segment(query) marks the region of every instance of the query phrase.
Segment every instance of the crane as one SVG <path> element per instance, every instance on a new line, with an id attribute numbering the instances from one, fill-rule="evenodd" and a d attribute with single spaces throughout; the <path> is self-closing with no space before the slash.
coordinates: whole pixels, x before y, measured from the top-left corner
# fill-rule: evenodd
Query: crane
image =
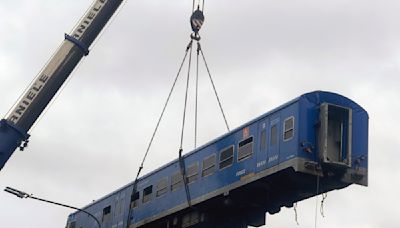
<path id="1" fill-rule="evenodd" d="M 359 110 L 363 110 L 349 101 L 349 107 L 342 107 L 343 98 L 338 95 L 325 95 L 327 103 L 320 103 L 320 94 L 329 94 L 318 92 L 316 98 L 304 94 L 304 99 L 318 107 L 312 107 L 314 120 L 319 116 L 318 133 L 322 135 L 317 143 L 312 143 L 315 138 L 315 121 L 310 121 L 306 133 L 308 140 L 290 141 L 295 136 L 295 116 L 281 119 L 283 124 L 271 113 L 249 123 L 261 120 L 260 125 L 250 129 L 250 125 L 233 132 L 244 137 L 242 141 L 233 141 L 228 150 L 214 151 L 207 157 L 199 156 L 197 164 L 202 164 L 202 178 L 219 175 L 216 170 L 218 156 L 218 172 L 231 167 L 240 169 L 231 171 L 234 186 L 229 186 L 211 197 L 205 202 L 198 200 L 199 207 L 194 209 L 204 208 L 217 210 L 221 208 L 209 206 L 212 205 L 222 205 L 238 216 L 237 209 L 249 209 L 249 213 L 237 220 L 225 222 L 225 215 L 232 217 L 228 212 L 221 217 L 206 217 L 216 211 L 197 211 L 175 210 L 174 214 L 162 215 L 154 221 L 144 219 L 151 224 L 133 220 L 141 217 L 138 210 L 146 210 L 143 205 L 157 202 L 157 197 L 168 193 L 168 185 L 164 181 L 171 177 L 171 173 L 166 173 L 160 184 L 155 182 L 154 186 L 163 186 L 161 193 L 153 192 L 153 183 L 143 181 L 162 169 L 143 177 L 142 182 L 149 185 L 142 189 L 131 195 L 131 202 L 126 201 L 123 221 L 138 222 L 130 227 L 136 227 L 137 224 L 151 227 L 158 222 L 168 226 L 176 221 L 191 226 L 196 226 L 198 222 L 217 222 L 217 228 L 222 225 L 232 227 L 233 222 L 239 227 L 250 225 L 259 226 L 265 223 L 264 212 L 277 213 L 282 206 L 290 206 L 299 200 L 307 198 L 315 194 L 345 187 L 353 183 L 367 185 L 367 164 L 366 157 L 367 121 L 368 117 L 365 111 L 360 114 L 361 129 L 358 140 L 363 142 L 360 150 L 355 150 L 356 160 L 352 161 L 352 148 L 349 144 L 352 126 L 352 105 Z M 1 169 L 17 147 L 26 148 L 29 138 L 28 131 L 38 118 L 81 59 L 89 54 L 89 48 L 110 18 L 119 7 L 123 0 L 96 0 L 70 35 L 66 34 L 62 45 L 9 113 L 0 123 L 0 155 Z M 292 143 L 295 147 L 300 146 L 298 153 L 300 159 L 307 157 L 306 161 L 299 160 L 285 170 L 281 169 L 277 175 L 267 177 L 276 165 L 293 159 L 295 155 L 290 154 L 281 160 L 277 155 L 266 157 L 266 149 L 258 151 L 266 141 L 266 130 L 258 133 L 257 129 L 264 129 L 267 125 L 272 135 L 277 135 L 278 126 L 284 127 L 281 142 Z M 109 195 L 87 207 L 103 212 L 103 222 L 107 228 L 111 225 L 111 204 Z M 74 213 L 69 218 L 68 227 L 74 227 L 81 214 Z M 113 196 L 121 191 L 127 191 L 126 195 L 135 190 L 130 184 L 112 194 Z M 227 154 L 231 161 L 227 167 L 221 157 Z M 140 216 L 133 217 L 128 204 L 136 210 Z M 341 136 L 337 139 L 326 137 L 332 132 Z M 261 137 L 259 141 L 249 135 L 252 131 Z M 244 202 L 242 192 L 253 197 Z M 249 161 L 249 169 L 242 169 L 243 164 Z M 203 146 L 195 154 L 206 153 Z M 136 202 L 142 201 L 143 207 L 138 209 Z M 320 190 L 320 178 L 324 174 L 327 178 L 321 180 L 322 186 Z M 298 177 L 303 177 L 307 185 L 300 181 Z M 195 175 L 198 175 L 199 167 L 195 164 L 196 170 Z M 253 145 L 257 142 L 257 149 L 253 151 Z M 266 169 L 268 163 L 271 163 L 270 170 Z M 310 186 L 314 187 L 318 183 L 316 192 Z M 326 145 L 335 145 L 328 150 Z M 318 116 L 315 110 L 322 110 Z M 210 160 L 211 166 L 204 166 Z M 316 162 L 317 159 L 322 161 L 322 165 Z M 191 203 L 189 197 L 188 204 L 191 210 Z M 201 221 L 203 217 L 211 221 Z M 255 172 L 264 172 L 257 176 Z M 289 188 L 286 180 L 290 180 Z M 299 99 L 288 104 L 303 100 Z M 329 119 L 330 115 L 336 118 Z M 225 136 L 228 138 L 234 134 Z M 185 196 L 179 192 L 180 196 Z"/>
<path id="2" fill-rule="evenodd" d="M 77 25 L 70 34 L 65 34 L 65 38 L 61 45 L 32 83 L 17 102 L 4 119 L 0 120 L 0 171 L 18 147 L 22 150 L 28 145 L 30 135 L 29 130 L 39 117 L 62 86 L 71 73 L 81 60 L 81 59 L 89 54 L 89 48 L 107 23 L 120 6 L 123 0 L 95 0 Z"/>

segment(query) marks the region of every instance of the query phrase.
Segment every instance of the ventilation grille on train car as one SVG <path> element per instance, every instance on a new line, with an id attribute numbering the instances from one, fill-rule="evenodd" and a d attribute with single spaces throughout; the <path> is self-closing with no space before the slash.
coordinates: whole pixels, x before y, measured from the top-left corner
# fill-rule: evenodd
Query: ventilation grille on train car
<path id="1" fill-rule="evenodd" d="M 187 170 L 187 183 L 189 184 L 195 182 L 198 178 L 198 163 L 197 163 L 190 165 Z"/>
<path id="2" fill-rule="evenodd" d="M 157 185 L 156 188 L 156 196 L 158 197 L 165 194 L 166 192 L 167 194 L 168 180 L 169 179 L 165 178 L 161 180 L 160 180 Z"/>
<path id="3" fill-rule="evenodd" d="M 203 178 L 205 176 L 211 175 L 215 171 L 216 155 L 214 154 L 208 157 L 203 160 L 203 167 L 202 174 Z"/>
<path id="4" fill-rule="evenodd" d="M 181 173 L 180 172 L 176 172 L 178 173 L 173 174 L 171 178 L 171 191 L 174 191 L 178 189 L 183 186 L 183 178 Z"/>

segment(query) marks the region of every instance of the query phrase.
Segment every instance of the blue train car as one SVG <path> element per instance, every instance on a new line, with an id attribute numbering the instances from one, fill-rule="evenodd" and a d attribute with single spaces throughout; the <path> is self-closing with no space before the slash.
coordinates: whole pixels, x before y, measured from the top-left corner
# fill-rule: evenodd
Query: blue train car
<path id="1" fill-rule="evenodd" d="M 353 101 L 341 95 L 329 92 L 315 91 L 301 96 L 247 123 L 187 154 L 183 158 L 186 169 L 186 181 L 184 181 L 180 169 L 179 160 L 175 160 L 140 178 L 135 192 L 131 183 L 91 204 L 82 209 L 92 213 L 98 218 L 104 228 L 141 227 L 235 227 L 260 226 L 265 224 L 265 212 L 276 213 L 284 206 L 291 207 L 294 203 L 321 193 L 343 188 L 353 183 L 368 186 L 368 114 L 363 108 Z M 67 228 L 90 227 L 97 227 L 96 222 L 82 212 L 75 212 L 68 217 Z"/>

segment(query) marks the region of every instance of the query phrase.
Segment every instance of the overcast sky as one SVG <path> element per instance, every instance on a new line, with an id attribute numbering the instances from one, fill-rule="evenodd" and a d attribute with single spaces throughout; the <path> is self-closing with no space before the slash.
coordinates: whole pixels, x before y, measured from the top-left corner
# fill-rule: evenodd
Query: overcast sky
<path id="1" fill-rule="evenodd" d="M 399 123 L 400 109 L 400 0 L 216 0 L 206 2 L 206 21 L 201 32 L 203 49 L 214 77 L 230 126 L 236 127 L 297 96 L 313 90 L 325 90 L 340 93 L 354 100 L 366 109 L 370 115 L 369 187 L 351 186 L 345 189 L 329 193 L 325 206 L 325 219 L 318 215 L 318 228 L 391 228 L 400 227 L 399 209 L 400 149 Z M 16 187 L 38 196 L 81 207 L 121 187 L 133 179 L 189 40 L 190 27 L 189 20 L 192 0 L 129 0 L 93 47 L 91 53 L 76 70 L 61 93 L 31 132 L 30 148 L 23 152 L 17 151 L 0 173 L 0 190 L 8 186 Z M 62 41 L 64 32 L 69 32 L 90 5 L 92 0 L 14 0 L 0 2 L 0 114 L 5 115 L 23 91 Z M 0 191 L 0 226 L 13 228 L 40 227 L 64 227 L 70 210 L 30 200 L 22 200 Z M 142 173 L 148 172 L 177 157 L 184 83 L 180 81 Z M 202 144 L 226 132 L 203 67 L 200 80 L 199 141 Z M 298 203 L 298 227 L 295 222 L 293 209 L 283 209 L 281 213 L 267 216 L 267 228 L 287 227 L 314 228 L 315 198 Z M 188 151 L 193 148 L 193 119 L 191 110 L 184 149 Z M 193 107 L 193 99 L 188 103 Z"/>

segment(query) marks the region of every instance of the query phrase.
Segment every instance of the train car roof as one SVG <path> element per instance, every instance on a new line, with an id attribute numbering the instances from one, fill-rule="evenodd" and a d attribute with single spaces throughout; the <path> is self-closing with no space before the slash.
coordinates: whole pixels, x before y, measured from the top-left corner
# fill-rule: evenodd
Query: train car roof
<path id="1" fill-rule="evenodd" d="M 302 99 L 304 99 L 312 103 L 318 104 L 326 102 L 341 104 L 351 107 L 355 112 L 360 112 L 365 113 L 368 117 L 368 113 L 362 107 L 352 100 L 342 95 L 336 93 L 324 91 L 315 91 L 306 93 L 277 107 L 260 116 L 237 127 L 231 131 L 224 134 L 214 139 L 192 151 L 189 152 L 183 155 L 184 158 L 189 156 L 194 153 L 216 142 L 230 134 L 232 134 L 240 130 L 244 127 L 249 125 L 262 119 Z M 133 181 L 120 188 L 83 207 L 82 209 L 86 209 L 91 206 L 103 200 L 108 198 L 116 193 L 129 187 L 133 184 Z M 178 157 L 164 165 L 146 174 L 138 179 L 138 182 L 171 165 L 172 165 L 178 161 Z M 76 214 L 78 212 L 75 212 L 70 215 Z"/>
<path id="2" fill-rule="evenodd" d="M 256 118 L 251 120 L 220 136 L 208 142 L 192 151 L 189 152 L 183 155 L 183 157 L 187 157 L 196 152 L 216 142 L 230 134 L 234 133 L 246 126 L 247 126 L 264 118 L 294 103 L 295 103 L 301 99 L 305 99 L 310 102 L 318 104 L 324 102 L 329 102 L 341 104 L 345 104 L 349 106 L 356 112 L 361 111 L 367 113 L 362 107 L 355 102 L 350 99 L 339 94 L 330 92 L 322 91 L 314 91 L 312 92 L 306 93 L 267 112 Z M 150 172 L 139 178 L 139 181 L 146 178 L 154 173 L 171 165 L 178 161 L 178 157 L 170 162 L 160 167 L 155 170 Z"/>

